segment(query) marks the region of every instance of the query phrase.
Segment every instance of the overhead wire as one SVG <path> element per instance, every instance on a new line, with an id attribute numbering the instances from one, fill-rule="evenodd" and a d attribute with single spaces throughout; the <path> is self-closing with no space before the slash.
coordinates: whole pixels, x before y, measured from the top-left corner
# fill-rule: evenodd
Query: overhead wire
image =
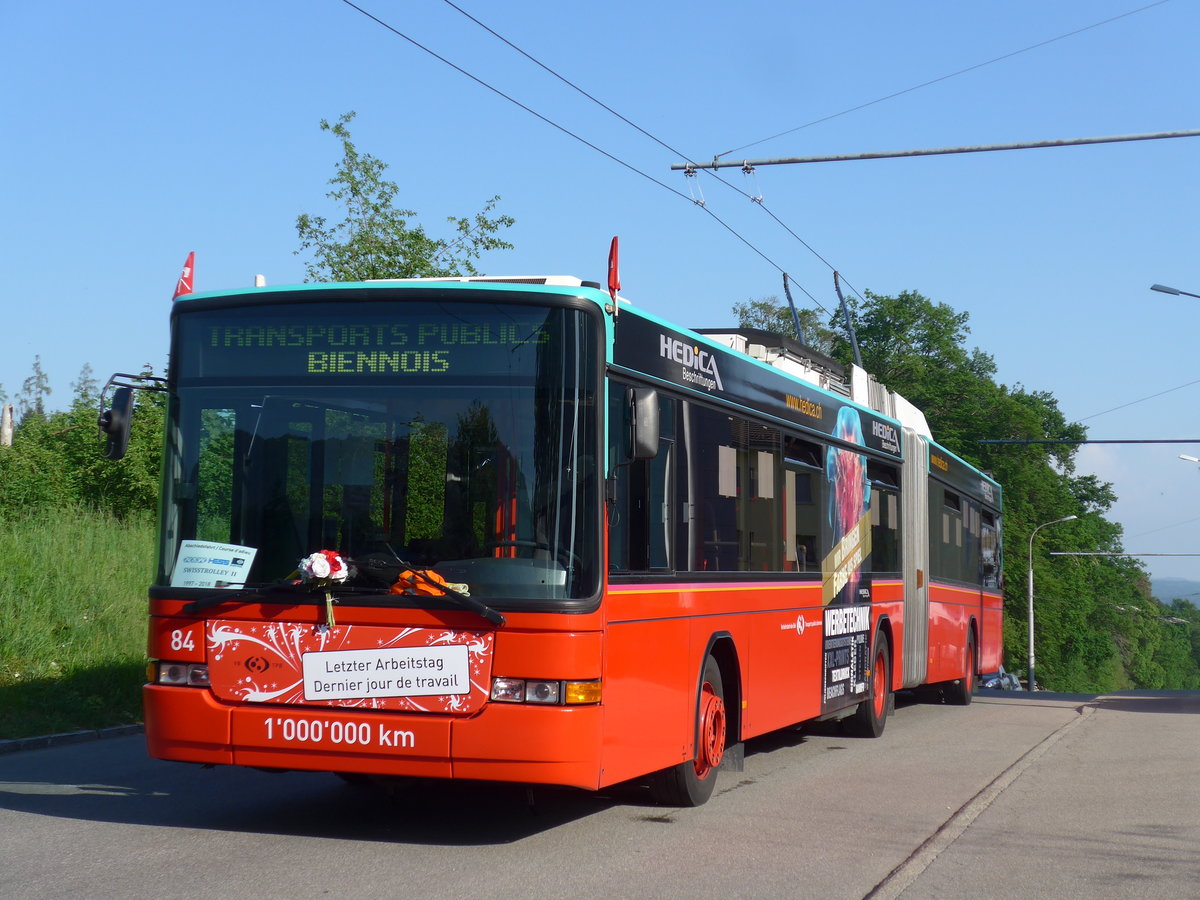
<path id="1" fill-rule="evenodd" d="M 1164 4 L 1168 0 L 1156 0 L 1149 4 L 1031 45 L 1026 47 L 882 97 L 767 138 L 718 154 L 714 159 L 754 146 L 772 139 L 879 103 L 1057 42 Z M 690 162 L 693 158 L 662 140 L 547 65 L 450 0 L 443 2 L 542 69 L 666 150 Z M 865 297 L 838 269 L 767 206 L 761 194 L 756 196 L 739 188 L 722 178 L 714 170 L 704 170 L 724 186 L 740 194 L 760 206 L 765 213 L 842 281 L 853 294 L 865 302 Z M 769 262 L 787 278 L 788 273 L 764 255 L 751 243 L 718 218 L 719 222 L 752 249 Z M 797 283 L 797 287 L 819 308 L 828 315 L 833 314 L 802 285 Z M 692 197 L 692 202 L 716 217 L 705 203 Z M 743 171 L 754 172 L 753 167 L 745 166 Z"/>
<path id="2" fill-rule="evenodd" d="M 675 189 L 545 116 L 429 48 L 350 0 L 341 0 L 345 4 L 404 40 L 548 125 L 588 147 L 621 166 L 700 208 L 736 238 L 784 276 L 789 276 L 782 266 L 710 209 L 706 203 Z M 1147 5 L 958 71 L 877 99 L 720 154 L 716 158 L 852 112 L 1076 35 L 1163 4 L 1168 0 L 1157 0 Z M 651 133 L 551 68 L 450 0 L 442 0 L 450 7 L 551 75 L 652 141 L 680 158 L 687 160 L 691 158 Z M 706 169 L 711 177 L 760 206 L 766 214 L 831 271 L 839 274 L 843 282 L 860 299 L 865 299 L 860 291 L 840 274 L 839 270 L 789 226 L 766 205 L 762 198 L 741 190 L 713 172 Z M 797 283 L 801 291 L 827 315 L 831 312 L 810 292 Z"/>
<path id="3" fill-rule="evenodd" d="M 1126 537 L 1135 538 L 1177 528 L 1200 521 L 1200 517 L 1195 517 L 1189 519 L 1145 531 L 1137 532 Z"/>
<path id="4" fill-rule="evenodd" d="M 663 182 L 554 121 L 436 52 L 350 0 L 340 0 L 347 6 L 446 65 L 543 122 L 632 172 L 698 207 L 780 273 L 785 272 L 784 268 L 704 204 Z M 495 35 L 496 33 L 453 4 L 449 4 Z M 568 84 L 572 84 L 539 62 L 541 66 Z M 507 43 L 535 62 L 533 58 L 501 37 Z M 578 87 L 571 85 L 594 101 L 600 103 Z M 658 140 L 636 126 L 628 123 L 653 139 Z M 619 114 L 605 106 L 611 112 L 626 121 Z M 664 147 L 671 148 L 659 141 Z"/>
<path id="5" fill-rule="evenodd" d="M 1152 3 L 1054 37 L 903 90 L 781 133 L 772 137 L 778 137 L 879 103 L 1057 42 L 1164 4 L 1168 0 L 1158 0 Z M 450 0 L 442 0 L 446 4 L 555 78 L 579 93 L 644 136 L 682 159 L 691 160 L 691 156 L 682 152 L 651 133 L 532 55 Z M 854 295 L 865 302 L 865 297 L 840 271 L 766 205 L 761 194 L 755 195 L 741 190 L 711 170 L 704 170 L 720 183 L 759 205 L 766 214 L 839 278 Z M 774 266 L 783 276 L 786 291 L 789 274 L 767 257 L 753 244 L 717 217 L 719 222 L 740 240 Z M 828 316 L 833 314 L 802 285 L 797 284 L 801 291 Z M 773 139 L 766 138 L 717 155 L 714 159 Z M 691 196 L 692 202 L 711 214 L 706 203 Z M 748 174 L 755 170 L 747 165 L 742 170 Z M 695 169 L 687 173 L 694 176 Z"/>
<path id="6" fill-rule="evenodd" d="M 473 80 L 543 121 L 628 169 L 698 206 L 735 237 L 782 274 L 786 292 L 789 278 L 786 271 L 751 242 L 713 212 L 702 199 L 684 195 L 550 120 L 452 63 L 347 0 L 342 1 Z M 1013 57 L 1163 4 L 1168 0 L 1159 1 L 1056 37 L 923 83 L 781 133 L 718 155 L 714 159 L 882 102 Z M 647 138 L 680 158 L 690 158 L 554 70 L 450 0 L 442 0 L 446 4 L 539 67 Z M 839 276 L 838 270 L 764 203 L 761 193 L 756 196 L 740 190 L 709 169 L 709 174 L 729 189 L 741 194 L 760 206 L 767 215 L 834 273 L 835 281 Z M 799 288 L 811 301 L 829 315 L 829 310 L 799 283 Z M 847 287 L 861 299 L 865 299 L 859 291 L 842 276 Z M 1151 396 L 1157 396 L 1200 382 L 1199 380 Z M 1111 412 L 1142 401 L 1138 400 L 1104 412 Z M 1085 418 L 1093 418 L 1106 413 L 1098 413 Z"/>
<path id="7" fill-rule="evenodd" d="M 796 132 L 840 117 L 974 71 L 1091 30 L 1164 4 L 1170 0 L 1156 0 L 1149 4 L 1008 53 L 994 58 L 886 95 L 841 111 L 814 120 L 772 135 L 714 155 L 715 160 Z"/>
<path id="8" fill-rule="evenodd" d="M 1088 416 L 1078 420 L 1081 422 L 1123 409 L 1136 404 L 1160 397 L 1178 390 L 1198 384 L 1200 384 L 1200 378 L 1178 386 L 1167 389 L 1111 408 Z"/>
<path id="9" fill-rule="evenodd" d="M 650 140 L 682 159 L 691 161 L 692 157 L 669 144 L 639 125 L 538 59 L 451 0 L 441 1 L 558 80 L 574 90 Z M 1147 6 L 1090 25 L 988 61 L 901 91 L 791 130 L 793 131 L 855 111 L 912 91 L 1058 41 L 1167 2 L 1167 0 L 1157 0 Z M 741 190 L 711 170 L 704 170 L 721 184 L 759 205 L 770 218 L 832 272 L 840 272 L 837 268 L 767 206 L 761 194 L 755 195 Z M 831 312 L 801 284 L 796 285 L 819 308 L 829 316 Z M 846 287 L 861 300 L 866 300 L 856 287 L 841 275 Z M 771 139 L 767 138 L 717 156 L 723 156 Z M 692 202 L 711 213 L 706 204 L 692 196 Z M 757 248 L 739 234 L 733 232 L 741 240 L 761 255 Z M 778 265 L 771 262 L 782 274 L 787 275 Z M 754 172 L 753 168 L 747 167 L 742 171 Z"/>
<path id="10" fill-rule="evenodd" d="M 681 159 L 690 160 L 689 156 L 639 125 L 538 59 L 451 0 L 441 1 L 558 80 L 577 92 L 650 140 Z M 762 197 L 741 190 L 712 171 L 707 173 L 726 187 L 756 203 L 789 234 L 832 271 L 835 267 L 764 205 Z M 761 256 L 783 275 L 789 275 L 784 269 L 708 209 L 706 203 L 692 196 L 692 202 L 706 211 L 740 240 Z M 832 313 L 801 284 L 795 285 L 817 306 L 828 315 Z"/>
<path id="11" fill-rule="evenodd" d="M 576 133 L 557 123 L 463 68 L 366 10 L 349 0 L 340 1 L 382 27 L 470 79 L 481 86 L 520 108 L 541 121 L 606 157 L 610 160 L 666 190 L 686 200 L 691 200 L 686 195 L 649 174 L 597 146 Z"/>

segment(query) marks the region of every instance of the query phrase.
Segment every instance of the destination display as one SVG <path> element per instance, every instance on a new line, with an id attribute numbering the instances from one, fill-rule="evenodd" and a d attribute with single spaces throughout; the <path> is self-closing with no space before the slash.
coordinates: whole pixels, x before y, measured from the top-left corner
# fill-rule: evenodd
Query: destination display
<path id="1" fill-rule="evenodd" d="M 258 375 L 284 377 L 396 377 L 491 373 L 498 376 L 517 371 L 531 373 L 539 351 L 551 344 L 565 310 L 521 305 L 424 303 L 420 302 L 362 304 L 346 302 L 274 305 L 232 310 L 198 310 L 177 315 L 175 340 L 188 348 L 180 357 L 182 379 Z"/>

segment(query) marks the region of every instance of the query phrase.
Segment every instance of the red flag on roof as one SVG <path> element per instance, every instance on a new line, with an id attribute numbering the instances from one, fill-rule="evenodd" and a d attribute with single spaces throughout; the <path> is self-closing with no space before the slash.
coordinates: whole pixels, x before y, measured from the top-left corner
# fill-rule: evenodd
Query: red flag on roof
<path id="1" fill-rule="evenodd" d="M 172 299 L 175 300 L 182 296 L 193 292 L 194 260 L 194 251 L 188 253 L 188 255 L 180 276 Z"/>
<path id="2" fill-rule="evenodd" d="M 617 303 L 617 293 L 621 288 L 619 274 L 618 249 L 618 236 L 613 236 L 610 246 L 609 260 L 608 283 L 609 292 L 614 304 Z"/>

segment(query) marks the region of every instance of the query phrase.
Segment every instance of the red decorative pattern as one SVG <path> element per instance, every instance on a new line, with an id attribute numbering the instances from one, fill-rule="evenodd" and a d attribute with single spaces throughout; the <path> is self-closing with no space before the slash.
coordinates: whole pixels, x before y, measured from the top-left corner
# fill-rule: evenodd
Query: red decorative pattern
<path id="1" fill-rule="evenodd" d="M 399 629 L 374 626 L 335 626 L 323 631 L 312 625 L 296 623 L 257 623 L 221 620 L 208 622 L 207 637 L 211 689 L 218 697 L 228 701 L 440 713 L 469 714 L 482 707 L 489 693 L 494 633 L 408 627 Z M 432 647 L 462 645 L 467 647 L 471 691 L 466 694 L 321 700 L 305 700 L 303 678 L 303 655 L 312 652 Z"/>

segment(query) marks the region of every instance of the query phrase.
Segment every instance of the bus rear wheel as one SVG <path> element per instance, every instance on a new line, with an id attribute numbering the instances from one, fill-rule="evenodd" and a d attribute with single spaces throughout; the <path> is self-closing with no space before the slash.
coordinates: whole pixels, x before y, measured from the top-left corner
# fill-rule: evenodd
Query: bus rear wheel
<path id="1" fill-rule="evenodd" d="M 877 632 L 875 636 L 873 662 L 870 677 L 871 697 L 860 704 L 853 715 L 845 721 L 847 728 L 852 734 L 863 737 L 879 737 L 883 733 L 888 715 L 892 697 L 890 689 L 891 680 L 890 657 L 887 641 L 882 633 Z"/>
<path id="2" fill-rule="evenodd" d="M 720 669 L 715 659 L 710 655 L 705 662 L 698 699 L 696 753 L 694 758 L 653 774 L 650 783 L 652 796 L 656 802 L 665 805 L 691 807 L 704 804 L 712 795 L 726 745 L 727 727 L 723 685 Z"/>

